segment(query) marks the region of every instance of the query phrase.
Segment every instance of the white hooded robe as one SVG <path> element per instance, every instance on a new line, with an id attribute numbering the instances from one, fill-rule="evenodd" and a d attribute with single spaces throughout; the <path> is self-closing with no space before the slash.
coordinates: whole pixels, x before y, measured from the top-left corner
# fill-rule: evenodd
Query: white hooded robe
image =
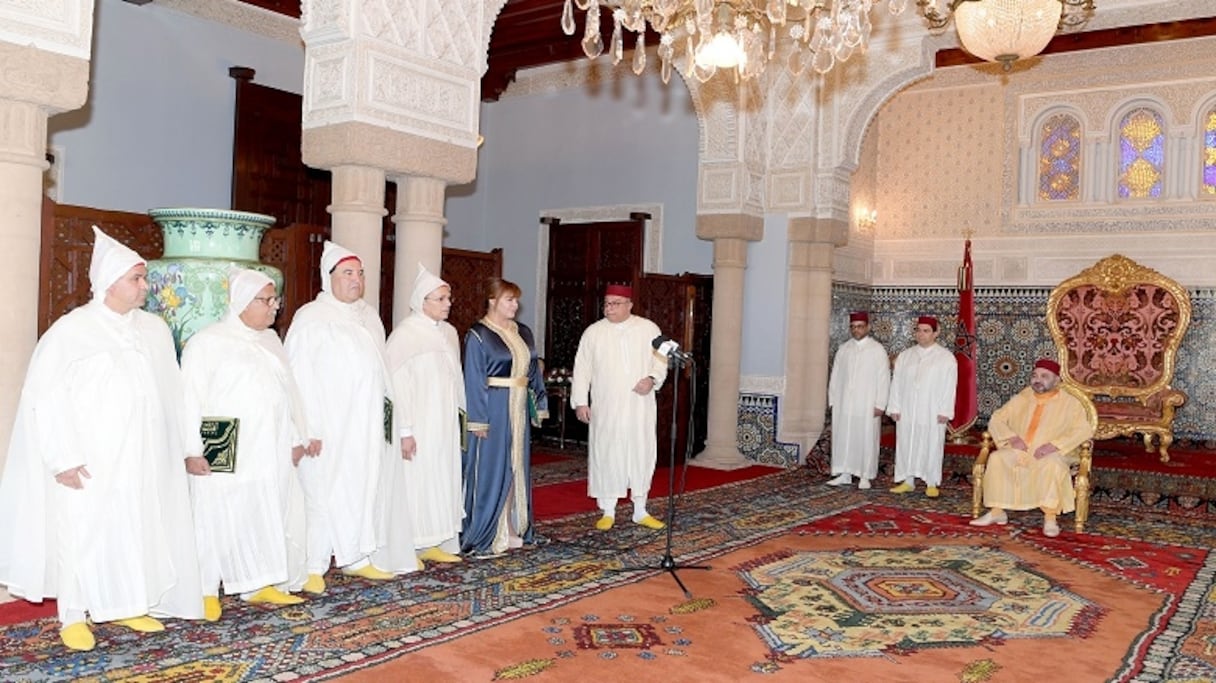
<path id="1" fill-rule="evenodd" d="M 422 313 L 423 299 L 446 283 L 421 266 L 410 301 L 412 313 L 401 321 L 388 340 L 387 354 L 392 380 L 399 437 L 414 436 L 417 449 L 411 461 L 402 460 L 398 446 L 393 477 L 398 480 L 409 506 L 415 545 L 419 549 L 437 546 L 449 553 L 459 553 L 459 536 L 464 515 L 459 411 L 466 407 L 458 336 L 453 326 L 445 321 L 436 321 Z"/>
<path id="2" fill-rule="evenodd" d="M 230 310 L 224 319 L 194 334 L 183 349 L 182 368 L 186 386 L 186 408 L 195 439 L 188 451 L 193 455 L 202 454 L 202 442 L 196 435 L 204 417 L 239 418 L 236 465 L 233 473 L 213 472 L 204 476 L 190 476 L 190 482 L 204 595 L 216 595 L 221 581 L 227 594 L 252 592 L 273 585 L 284 591 L 298 591 L 306 581 L 304 497 L 291 460 L 293 447 L 307 445 L 308 431 L 301 400 L 281 341 L 273 330 L 253 330 L 238 317 L 253 296 L 272 280 L 254 271 L 236 270 L 229 277 Z"/>
<path id="3" fill-rule="evenodd" d="M 84 612 L 94 623 L 147 615 L 201 619 L 202 599 L 184 463 L 186 437 L 182 384 L 171 333 L 161 318 L 137 309 L 120 315 L 104 303 L 106 289 L 144 259 L 95 228 L 96 239 L 90 273 L 94 299 L 57 320 L 36 345 L 22 391 L 0 491 L 0 581 L 12 595 L 34 602 L 57 597 L 60 618 L 79 619 Z M 83 465 L 88 471 L 80 490 L 57 483 L 55 474 Z"/>

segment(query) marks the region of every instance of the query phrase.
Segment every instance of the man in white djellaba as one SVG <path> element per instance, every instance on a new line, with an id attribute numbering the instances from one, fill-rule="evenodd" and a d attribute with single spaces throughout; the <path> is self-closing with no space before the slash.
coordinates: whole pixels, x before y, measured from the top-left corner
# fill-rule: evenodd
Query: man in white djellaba
<path id="1" fill-rule="evenodd" d="M 363 300 L 365 277 L 361 259 L 356 254 L 328 240 L 324 245 L 320 267 L 323 292 L 296 311 L 285 339 L 285 347 L 305 408 L 305 417 L 313 436 L 321 441 L 319 456 L 301 460 L 298 470 L 306 501 L 306 548 L 308 576 L 302 590 L 316 595 L 325 592 L 324 575 L 332 561 L 345 573 L 371 580 L 389 579 L 398 568 L 374 566 L 371 555 L 390 540 L 377 533 L 382 517 L 379 481 L 381 464 L 389 446 L 385 428 L 389 381 L 384 359 L 385 332 L 377 311 Z"/>
<path id="2" fill-rule="evenodd" d="M 221 617 L 219 587 L 252 603 L 297 604 L 304 600 L 289 593 L 301 589 L 306 579 L 304 502 L 295 467 L 305 454 L 316 456 L 320 442 L 309 438 L 303 407 L 282 342 L 271 328 L 281 304 L 273 281 L 261 272 L 233 267 L 228 276 L 229 310 L 224 318 L 192 335 L 182 353 L 182 370 L 186 387 L 186 411 L 196 437 L 189 447 L 186 468 L 193 476 L 190 481 L 206 620 L 215 621 Z M 237 419 L 235 457 L 212 471 L 197 434 L 205 420 Z"/>
<path id="3" fill-rule="evenodd" d="M 95 241 L 89 270 L 93 299 L 57 320 L 39 341 L 32 356 L 21 396 L 0 491 L 0 580 L 13 596 L 36 602 L 56 597 L 63 644 L 72 650 L 91 651 L 97 643 L 88 623 L 113 622 L 145 634 L 165 629 L 157 617 L 202 618 L 203 608 L 184 463 L 188 433 L 184 412 L 182 384 L 171 333 L 162 319 L 141 310 L 148 292 L 145 259 L 94 227 Z"/>
<path id="4" fill-rule="evenodd" d="M 574 364 L 570 400 L 579 420 L 589 425 L 588 464 L 588 495 L 596 500 L 602 514 L 595 527 L 605 531 L 613 527 L 617 500 L 630 494 L 633 502 L 633 522 L 652 529 L 662 529 L 666 524 L 647 513 L 647 502 L 657 460 L 656 409 L 655 392 L 663 385 L 667 372 L 667 359 L 655 351 L 652 343 L 661 333 L 652 321 L 632 314 L 632 287 L 612 283 L 605 288 L 604 317 L 587 328 L 580 339 Z"/>
<path id="5" fill-rule="evenodd" d="M 901 352 L 896 360 L 887 406 L 887 413 L 896 423 L 895 481 L 899 483 L 889 491 L 901 494 L 915 490 L 915 477 L 926 482 L 925 496 L 937 498 L 941 481 L 946 425 L 953 417 L 957 379 L 957 363 L 952 352 L 937 343 L 939 328 L 937 318 L 930 316 L 919 316 L 914 333 L 917 344 Z"/>
<path id="6" fill-rule="evenodd" d="M 851 485 L 853 476 L 858 476 L 858 489 L 871 489 L 871 480 L 877 475 L 881 422 L 887 403 L 891 375 L 889 357 L 884 347 L 870 336 L 869 313 L 855 312 L 849 316 L 850 339 L 842 344 L 836 352 L 829 380 L 828 403 L 832 410 L 831 455 L 831 471 L 836 477 L 826 483 L 835 486 Z"/>
<path id="7" fill-rule="evenodd" d="M 462 488 L 461 414 L 466 406 L 458 336 L 454 327 L 446 321 L 452 305 L 452 292 L 448 284 L 420 264 L 410 300 L 411 314 L 401 321 L 388 339 L 387 355 L 392 381 L 395 417 L 400 449 L 394 467 L 385 472 L 402 489 L 393 502 L 406 501 L 419 561 L 460 562 L 459 536 L 464 515 Z"/>

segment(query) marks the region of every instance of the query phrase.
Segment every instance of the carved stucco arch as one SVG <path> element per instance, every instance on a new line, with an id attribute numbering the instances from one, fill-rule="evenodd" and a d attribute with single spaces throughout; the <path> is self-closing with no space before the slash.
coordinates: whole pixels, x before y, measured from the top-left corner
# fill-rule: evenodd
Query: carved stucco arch
<path id="1" fill-rule="evenodd" d="M 867 91 L 849 117 L 839 144 L 835 146 L 837 156 L 828 167 L 819 169 L 820 172 L 845 171 L 851 174 L 859 165 L 862 145 L 866 131 L 875 119 L 880 108 L 907 87 L 932 76 L 935 53 L 938 47 L 927 39 L 920 46 L 920 60 L 912 63 L 909 67 L 897 70 L 877 80 Z"/>

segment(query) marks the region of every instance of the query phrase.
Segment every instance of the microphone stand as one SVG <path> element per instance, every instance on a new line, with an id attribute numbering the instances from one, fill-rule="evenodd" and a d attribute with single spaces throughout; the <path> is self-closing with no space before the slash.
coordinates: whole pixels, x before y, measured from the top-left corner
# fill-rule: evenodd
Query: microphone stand
<path id="1" fill-rule="evenodd" d="M 679 368 L 686 363 L 690 366 L 692 373 L 692 389 L 695 393 L 696 368 L 691 358 L 672 354 L 668 356 L 669 364 L 675 368 L 673 376 L 673 395 L 671 425 L 669 440 L 669 468 L 666 519 L 666 534 L 664 554 L 657 566 L 646 566 L 624 567 L 612 570 L 618 572 L 643 571 L 657 569 L 668 572 L 682 591 L 686 599 L 692 599 L 693 595 L 681 580 L 677 573 L 677 569 L 687 569 L 708 570 L 712 568 L 707 565 L 683 565 L 676 562 L 672 554 L 675 511 L 675 457 L 677 436 L 679 389 Z M 687 449 L 683 465 L 684 469 L 688 467 Z M 693 413 L 690 406 L 690 423 Z M 689 438 L 693 437 L 691 428 Z"/>

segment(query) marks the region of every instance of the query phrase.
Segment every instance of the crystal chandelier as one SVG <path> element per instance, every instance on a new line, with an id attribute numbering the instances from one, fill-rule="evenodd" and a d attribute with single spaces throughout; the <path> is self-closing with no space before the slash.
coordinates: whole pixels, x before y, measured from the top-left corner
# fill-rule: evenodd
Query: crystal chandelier
<path id="1" fill-rule="evenodd" d="M 800 74 L 808 67 L 823 75 L 855 53 L 866 51 L 872 27 L 869 11 L 883 0 L 564 0 L 561 25 L 567 36 L 576 33 L 575 6 L 586 13 L 582 45 L 586 57 L 596 59 L 605 49 L 600 31 L 602 7 L 610 11 L 614 27 L 608 48 L 616 65 L 624 56 L 624 30 L 638 34 L 632 61 L 633 72 L 640 74 L 646 66 L 645 37 L 647 26 L 661 37 L 658 49 L 663 82 L 668 82 L 677 46 L 683 45 L 687 72 L 703 82 L 720 70 L 731 70 L 737 80 L 756 77 L 777 54 L 778 40 L 792 44 L 785 61 L 790 73 Z M 1059 28 L 1078 26 L 1088 20 L 1095 7 L 1095 0 L 940 0 L 944 11 L 938 11 L 939 0 L 914 0 L 931 31 L 942 30 L 954 16 L 962 47 L 972 54 L 988 61 L 1001 62 L 1008 71 L 1013 61 L 1038 54 Z M 886 0 L 891 15 L 903 13 L 909 0 Z"/>
<path id="2" fill-rule="evenodd" d="M 872 6 L 882 0 L 599 0 L 565 0 L 561 24 L 567 36 L 576 33 L 574 6 L 586 12 L 582 48 L 592 60 L 605 50 L 600 32 L 601 6 L 611 11 L 613 31 L 609 47 L 615 65 L 624 57 L 623 30 L 638 34 L 631 68 L 640 75 L 646 65 L 644 37 L 648 26 L 661 37 L 658 49 L 663 81 L 668 82 L 677 45 L 684 43 L 688 72 L 703 82 L 720 70 L 733 70 L 736 79 L 748 79 L 761 74 L 776 54 L 778 39 L 788 37 L 793 44 L 786 63 L 791 73 L 800 74 L 808 67 L 821 74 L 866 48 L 872 27 L 869 16 Z M 891 14 L 902 14 L 909 0 L 886 0 Z"/>
<path id="3" fill-rule="evenodd" d="M 1036 55 L 1044 49 L 1058 29 L 1078 27 L 1088 21 L 1095 8 L 1095 0 L 943 0 L 947 13 L 938 12 L 938 0 L 917 0 L 918 8 L 932 31 L 942 30 L 953 16 L 961 45 L 968 52 L 984 60 L 1001 63 L 1005 71 L 1009 71 L 1014 61 Z"/>

